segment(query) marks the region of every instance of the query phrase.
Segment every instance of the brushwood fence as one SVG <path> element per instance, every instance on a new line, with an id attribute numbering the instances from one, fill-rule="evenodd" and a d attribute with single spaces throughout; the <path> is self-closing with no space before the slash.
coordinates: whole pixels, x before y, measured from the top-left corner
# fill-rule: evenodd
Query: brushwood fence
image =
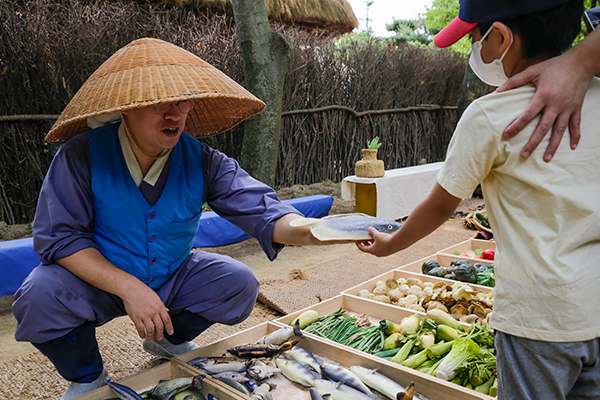
<path id="1" fill-rule="evenodd" d="M 284 87 L 283 112 L 276 187 L 284 187 L 330 180 L 336 182 L 352 174 L 366 142 L 377 135 L 383 143 L 378 155 L 389 169 L 443 160 L 448 142 L 457 121 L 456 107 L 466 64 L 465 59 L 446 51 L 424 50 L 408 46 L 395 47 L 373 40 L 364 40 L 344 45 L 331 37 L 290 27 L 272 25 L 292 44 L 293 52 Z M 205 10 L 145 6 L 122 0 L 105 1 L 53 0 L 15 1 L 0 1 L 0 185 L 0 220 L 9 224 L 26 223 L 33 219 L 39 189 L 56 148 L 45 143 L 43 139 L 53 121 L 92 72 L 119 48 L 140 37 L 156 37 L 176 44 L 196 54 L 244 86 L 243 66 L 234 23 L 229 16 L 211 14 Z M 243 124 L 225 133 L 201 140 L 239 160 L 243 138 Z"/>

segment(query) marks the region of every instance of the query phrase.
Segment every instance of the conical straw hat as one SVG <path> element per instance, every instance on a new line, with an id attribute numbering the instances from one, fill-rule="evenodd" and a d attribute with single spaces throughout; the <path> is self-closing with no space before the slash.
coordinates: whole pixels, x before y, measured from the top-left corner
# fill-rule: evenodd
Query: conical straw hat
<path id="1" fill-rule="evenodd" d="M 124 110 L 191 99 L 196 99 L 196 105 L 187 118 L 185 131 L 197 137 L 211 136 L 226 131 L 251 116 L 261 112 L 267 107 L 264 103 L 222 72 L 193 54 L 175 45 L 158 39 L 144 38 L 132 42 L 119 50 L 100 66 L 82 86 L 69 103 L 45 138 L 48 143 L 65 142 L 70 138 L 89 129 L 86 124 L 87 118 L 113 113 Z"/>

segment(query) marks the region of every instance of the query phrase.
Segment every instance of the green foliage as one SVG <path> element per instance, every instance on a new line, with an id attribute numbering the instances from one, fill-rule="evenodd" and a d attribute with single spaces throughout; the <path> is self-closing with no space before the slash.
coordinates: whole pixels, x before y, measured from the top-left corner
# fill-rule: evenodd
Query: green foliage
<path id="1" fill-rule="evenodd" d="M 357 33 L 347 34 L 336 40 L 332 44 L 335 48 L 334 55 L 335 53 L 336 58 L 343 60 L 348 58 L 350 54 L 354 54 L 356 49 L 372 49 L 373 51 L 377 51 L 377 49 L 385 49 L 387 45 L 386 40 L 373 36 L 369 31 L 362 31 Z"/>
<path id="2" fill-rule="evenodd" d="M 397 46 L 401 44 L 405 43 L 420 47 L 428 47 L 432 42 L 434 34 L 426 27 L 424 18 L 417 18 L 419 19 L 395 20 L 390 24 L 386 24 L 386 29 L 391 32 L 395 32 L 395 35 L 388 38 L 388 41 L 391 42 Z"/>
<path id="3" fill-rule="evenodd" d="M 379 137 L 377 135 L 376 137 L 369 141 L 367 141 L 367 148 L 370 149 L 374 149 L 376 150 L 380 148 L 381 144 L 379 141 Z"/>

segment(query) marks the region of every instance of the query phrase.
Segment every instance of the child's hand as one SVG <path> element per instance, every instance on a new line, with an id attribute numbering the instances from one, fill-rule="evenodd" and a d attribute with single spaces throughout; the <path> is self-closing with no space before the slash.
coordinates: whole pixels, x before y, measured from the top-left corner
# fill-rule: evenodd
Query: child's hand
<path id="1" fill-rule="evenodd" d="M 394 253 L 394 252 L 391 248 L 390 242 L 392 235 L 385 233 L 378 232 L 375 228 L 371 227 L 369 229 L 369 234 L 374 238 L 370 240 L 358 241 L 357 240 L 356 245 L 358 249 L 364 252 L 372 254 L 379 257 L 387 256 Z"/>

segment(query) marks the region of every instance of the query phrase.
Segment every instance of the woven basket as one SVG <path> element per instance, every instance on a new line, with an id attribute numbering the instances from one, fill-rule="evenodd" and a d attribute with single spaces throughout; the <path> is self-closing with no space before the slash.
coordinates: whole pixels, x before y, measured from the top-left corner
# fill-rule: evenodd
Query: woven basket
<path id="1" fill-rule="evenodd" d="M 211 136 L 230 129 L 249 117 L 263 111 L 267 107 L 264 103 L 222 72 L 193 54 L 173 44 L 156 39 L 144 38 L 132 42 L 119 50 L 100 66 L 81 87 L 66 107 L 46 137 L 48 143 L 65 142 L 70 138 L 89 129 L 87 125 L 87 118 L 114 113 L 119 111 L 192 99 L 196 99 L 196 105 L 187 118 L 185 131 L 197 137 Z"/>

